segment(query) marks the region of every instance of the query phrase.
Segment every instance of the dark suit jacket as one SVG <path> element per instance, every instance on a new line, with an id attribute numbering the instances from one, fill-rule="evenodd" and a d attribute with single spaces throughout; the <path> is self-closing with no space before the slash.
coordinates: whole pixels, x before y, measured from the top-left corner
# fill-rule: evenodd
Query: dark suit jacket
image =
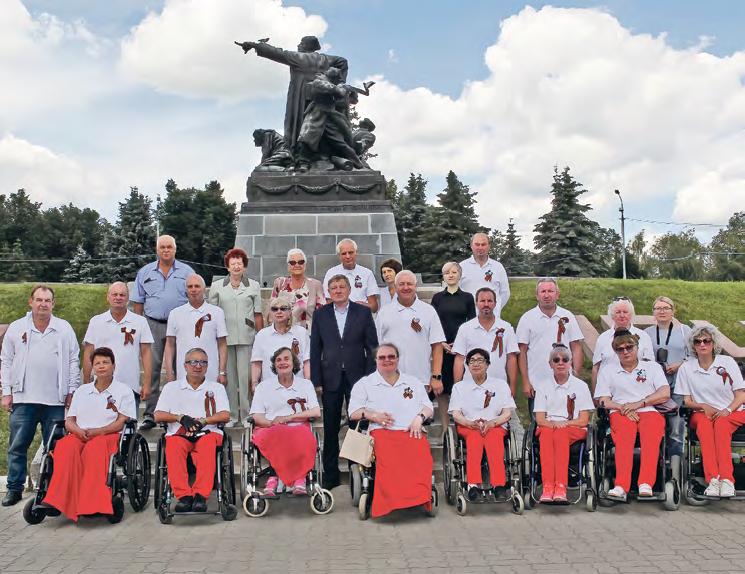
<path id="1" fill-rule="evenodd" d="M 334 391 L 339 388 L 343 370 L 347 379 L 353 384 L 363 377 L 375 371 L 375 361 L 372 351 L 378 345 L 377 334 L 372 314 L 369 308 L 350 301 L 343 336 L 339 334 L 333 303 L 322 306 L 314 311 L 310 342 L 311 380 L 316 387 L 321 386 L 325 390 Z"/>

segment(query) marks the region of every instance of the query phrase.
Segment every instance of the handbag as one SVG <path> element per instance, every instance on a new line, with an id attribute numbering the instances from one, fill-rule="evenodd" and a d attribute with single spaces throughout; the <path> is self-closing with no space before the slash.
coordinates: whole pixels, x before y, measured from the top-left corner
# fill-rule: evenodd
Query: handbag
<path id="1" fill-rule="evenodd" d="M 374 438 L 368 434 L 364 434 L 355 429 L 349 428 L 344 439 L 339 456 L 342 458 L 355 462 L 365 467 L 370 467 L 374 456 L 373 452 L 374 448 Z"/>
<path id="2" fill-rule="evenodd" d="M 655 405 L 654 408 L 660 413 L 664 415 L 667 414 L 676 414 L 678 410 L 678 405 L 672 398 L 668 398 L 665 402 Z"/>

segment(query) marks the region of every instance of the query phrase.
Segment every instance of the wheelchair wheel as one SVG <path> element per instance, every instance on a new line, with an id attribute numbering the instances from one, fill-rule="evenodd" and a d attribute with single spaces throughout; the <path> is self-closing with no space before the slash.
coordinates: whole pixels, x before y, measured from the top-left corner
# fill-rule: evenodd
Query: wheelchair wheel
<path id="1" fill-rule="evenodd" d="M 601 484 L 601 492 L 606 494 L 611 490 L 610 483 L 610 479 L 607 477 L 603 477 Z M 616 504 L 611 500 L 605 499 L 598 497 L 599 499 L 598 501 L 601 506 L 606 507 L 611 507 Z"/>
<path id="2" fill-rule="evenodd" d="M 224 502 L 220 510 L 223 520 L 228 521 L 232 521 L 236 519 L 237 515 L 237 509 L 235 505 L 231 503 L 226 503 Z"/>
<path id="3" fill-rule="evenodd" d="M 706 500 L 701 500 L 688 495 L 689 491 L 695 492 L 693 485 L 690 481 L 686 481 L 683 486 L 682 492 L 682 496 L 685 501 L 688 505 L 697 507 L 704 506 L 709 502 Z"/>
<path id="4" fill-rule="evenodd" d="M 458 493 L 456 497 L 455 506 L 456 504 L 456 510 L 459 515 L 462 516 L 466 515 L 467 511 L 467 502 L 465 497 L 462 493 Z"/>
<path id="5" fill-rule="evenodd" d="M 107 515 L 107 519 L 109 523 L 114 524 L 121 522 L 124 514 L 124 503 L 123 499 L 119 496 L 114 496 L 112 500 L 112 506 L 113 512 L 111 515 Z"/>
<path id="6" fill-rule="evenodd" d="M 530 487 L 526 486 L 524 492 L 524 504 L 527 509 L 530 510 L 534 509 L 537 503 L 536 499 L 533 496 Z"/>
<path id="7" fill-rule="evenodd" d="M 666 498 L 663 504 L 665 510 L 672 511 L 678 510 L 680 502 L 680 489 L 676 481 L 672 480 L 665 483 L 665 490 Z"/>
<path id="8" fill-rule="evenodd" d="M 429 516 L 432 517 L 436 516 L 438 512 L 438 495 L 434 488 L 431 492 L 430 505 L 430 509 L 427 511 Z"/>
<path id="9" fill-rule="evenodd" d="M 512 499 L 511 506 L 512 512 L 517 515 L 522 515 L 525 507 L 523 497 L 516 491 Z"/>
<path id="10" fill-rule="evenodd" d="M 127 492 L 130 504 L 134 512 L 140 512 L 146 507 L 149 499 L 151 480 L 151 466 L 149 448 L 147 441 L 141 434 L 135 433 L 130 442 L 126 463 L 127 483 Z"/>
<path id="11" fill-rule="evenodd" d="M 268 512 L 269 506 L 269 500 L 257 496 L 247 495 L 243 501 L 243 507 L 244 511 L 249 517 L 256 518 L 264 516 Z"/>
<path id="12" fill-rule="evenodd" d="M 173 517 L 169 513 L 168 506 L 160 506 L 156 507 L 158 512 L 159 519 L 162 524 L 171 524 Z"/>
<path id="13" fill-rule="evenodd" d="M 595 512 L 597 507 L 597 501 L 598 499 L 595 493 L 588 489 L 586 492 L 586 508 L 588 512 Z"/>
<path id="14" fill-rule="evenodd" d="M 23 517 L 25 521 L 29 524 L 34 525 L 41 523 L 43 521 L 47 514 L 46 510 L 44 508 L 40 508 L 34 509 L 33 506 L 35 502 L 35 496 L 28 501 L 24 507 L 23 512 Z"/>
<path id="15" fill-rule="evenodd" d="M 244 500 L 248 493 L 247 485 L 248 483 L 248 455 L 247 444 L 248 440 L 247 431 L 244 431 L 241 437 L 241 455 L 240 476 L 240 500 Z"/>
<path id="16" fill-rule="evenodd" d="M 329 490 L 324 489 L 320 492 L 314 492 L 311 497 L 310 503 L 311 509 L 315 514 L 322 515 L 328 514 L 332 510 L 334 502 L 333 495 Z"/>
<path id="17" fill-rule="evenodd" d="M 370 516 L 370 511 L 368 508 L 368 500 L 369 494 L 365 492 L 361 494 L 358 507 L 358 516 L 360 520 L 367 520 Z"/>
<path id="18" fill-rule="evenodd" d="M 362 474 L 359 463 L 350 462 L 350 490 L 351 502 L 354 507 L 359 507 L 360 498 L 362 491 Z"/>
<path id="19" fill-rule="evenodd" d="M 235 477 L 233 459 L 232 439 L 229 435 L 225 434 L 223 441 L 223 481 L 224 485 L 223 502 L 223 508 L 230 505 L 234 507 L 236 499 Z M 237 511 L 234 513 L 237 515 Z"/>
<path id="20" fill-rule="evenodd" d="M 158 441 L 156 449 L 155 487 L 154 488 L 154 500 L 153 502 L 156 512 L 158 512 L 165 496 L 166 480 L 163 470 L 165 467 L 165 458 L 164 439 L 162 436 Z"/>
<path id="21" fill-rule="evenodd" d="M 456 502 L 457 490 L 457 480 L 455 477 L 455 468 L 453 463 L 453 459 L 455 455 L 455 442 L 453 429 L 449 426 L 446 431 L 443 446 L 443 478 L 445 497 L 447 503 L 452 505 Z"/>

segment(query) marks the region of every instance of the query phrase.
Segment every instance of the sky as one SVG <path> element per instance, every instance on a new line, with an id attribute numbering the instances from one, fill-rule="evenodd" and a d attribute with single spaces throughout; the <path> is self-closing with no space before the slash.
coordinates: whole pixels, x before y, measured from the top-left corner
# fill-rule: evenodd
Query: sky
<path id="1" fill-rule="evenodd" d="M 244 53 L 232 42 L 270 37 L 271 44 L 293 50 L 302 35 L 318 35 L 325 52 L 348 58 L 350 84 L 375 79 L 370 98 L 362 98 L 357 111 L 377 124 L 373 166 L 402 187 L 411 172 L 424 175 L 431 201 L 443 189 L 448 169 L 478 193 L 476 210 L 483 225 L 504 231 L 511 218 L 528 248 L 538 216 L 549 210 L 553 169 L 567 167 L 588 192 L 581 198 L 592 205 L 591 219 L 620 231 L 617 188 L 625 203 L 628 239 L 643 228 L 651 237 L 695 223 L 700 238 L 707 242 L 720 225 L 745 206 L 745 41 L 741 33 L 745 4 L 737 0 L 679 0 L 533 3 L 477 0 L 456 3 L 443 0 L 95 0 L 0 0 L 0 194 L 23 188 L 45 207 L 69 203 L 95 209 L 112 222 L 131 185 L 155 198 L 171 177 L 182 187 L 199 187 L 216 178 L 225 188 L 228 201 L 245 202 L 245 181 L 261 156 L 250 135 L 258 127 L 282 130 L 288 68 Z"/>

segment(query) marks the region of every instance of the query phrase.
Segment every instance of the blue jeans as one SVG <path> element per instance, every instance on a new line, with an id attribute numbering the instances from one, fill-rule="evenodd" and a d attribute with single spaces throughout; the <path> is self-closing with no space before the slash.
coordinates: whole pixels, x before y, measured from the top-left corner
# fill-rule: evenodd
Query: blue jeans
<path id="1" fill-rule="evenodd" d="M 37 426 L 40 422 L 42 429 L 42 434 L 44 443 L 48 442 L 54 419 L 64 419 L 64 405 L 54 406 L 28 403 L 14 404 L 9 419 L 10 433 L 8 451 L 8 479 L 7 490 L 23 491 L 27 475 L 27 468 L 28 450 L 33 441 Z"/>

